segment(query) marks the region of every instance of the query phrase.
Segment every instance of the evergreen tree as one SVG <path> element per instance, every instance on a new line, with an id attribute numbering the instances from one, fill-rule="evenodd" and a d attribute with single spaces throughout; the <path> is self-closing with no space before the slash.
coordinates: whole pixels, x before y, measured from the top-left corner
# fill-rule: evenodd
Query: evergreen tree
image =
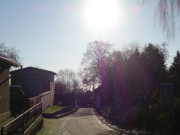
<path id="1" fill-rule="evenodd" d="M 170 69 L 169 70 L 169 77 L 171 81 L 174 85 L 174 94 L 176 97 L 180 97 L 180 53 L 178 50 L 177 53 L 175 57 L 174 58 L 173 64 L 172 62 Z"/>

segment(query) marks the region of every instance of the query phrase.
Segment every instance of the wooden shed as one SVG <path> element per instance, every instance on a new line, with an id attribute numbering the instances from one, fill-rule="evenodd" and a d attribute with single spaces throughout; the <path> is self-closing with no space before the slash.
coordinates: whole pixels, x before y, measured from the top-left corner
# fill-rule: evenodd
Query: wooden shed
<path id="1" fill-rule="evenodd" d="M 21 66 L 21 65 L 14 61 L 10 59 L 4 57 L 0 55 L 0 123 L 4 121 L 10 117 L 11 116 L 10 107 L 10 95 L 9 80 L 10 76 L 9 78 L 9 70 L 11 66 L 15 66 L 16 67 Z"/>
<path id="2" fill-rule="evenodd" d="M 50 71 L 33 67 L 28 67 L 26 68 L 25 68 L 17 70 L 11 72 L 11 85 L 20 86 L 21 86 L 23 92 L 25 96 L 29 99 L 30 107 L 36 104 L 41 101 L 42 103 L 42 108 L 43 110 L 52 105 L 53 105 L 54 101 L 54 88 L 55 90 L 54 81 L 54 76 L 57 75 L 55 72 Z"/>
<path id="3" fill-rule="evenodd" d="M 11 85 L 20 85 L 22 88 L 23 92 L 27 94 L 29 98 L 35 97 L 38 96 L 43 93 L 49 91 L 53 91 L 54 89 L 54 76 L 57 75 L 55 72 L 50 71 L 42 69 L 32 67 L 28 67 L 26 68 L 25 68 L 13 71 L 9 74 L 11 74 Z"/>

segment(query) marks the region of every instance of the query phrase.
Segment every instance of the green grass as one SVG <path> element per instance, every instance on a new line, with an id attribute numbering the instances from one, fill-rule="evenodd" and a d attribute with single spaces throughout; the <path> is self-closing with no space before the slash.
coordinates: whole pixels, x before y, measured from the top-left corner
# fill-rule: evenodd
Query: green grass
<path id="1" fill-rule="evenodd" d="M 60 110 L 64 108 L 65 107 L 59 106 L 53 105 L 55 106 L 51 106 L 49 107 L 42 112 L 45 114 L 50 114 Z"/>

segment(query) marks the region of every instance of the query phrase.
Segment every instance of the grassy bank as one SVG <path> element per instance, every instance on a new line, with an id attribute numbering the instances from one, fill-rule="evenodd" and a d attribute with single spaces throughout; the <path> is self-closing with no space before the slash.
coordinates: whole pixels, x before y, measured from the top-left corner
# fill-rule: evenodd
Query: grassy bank
<path id="1" fill-rule="evenodd" d="M 110 103 L 106 105 L 102 108 L 97 111 L 104 117 L 112 124 L 119 126 L 120 128 L 124 128 L 128 130 L 130 130 L 134 129 L 146 131 L 152 133 L 160 133 L 165 134 L 180 133 L 179 129 L 178 124 L 180 120 L 180 98 L 174 98 L 174 105 L 171 105 L 161 104 L 158 102 L 149 102 L 148 105 L 144 106 L 139 106 L 135 105 L 131 107 L 129 113 L 128 111 L 124 112 L 124 108 L 120 106 L 117 102 Z"/>
<path id="2" fill-rule="evenodd" d="M 73 103 L 72 105 L 63 106 L 59 105 L 55 105 L 50 107 L 43 111 L 43 116 L 46 118 L 59 118 L 69 114 L 76 110 L 77 110 L 77 105 L 76 107 Z"/>
<path id="3" fill-rule="evenodd" d="M 43 113 L 44 114 L 50 114 L 58 111 L 64 108 L 65 107 L 61 106 L 53 105 L 55 106 L 51 106 L 44 110 Z"/>

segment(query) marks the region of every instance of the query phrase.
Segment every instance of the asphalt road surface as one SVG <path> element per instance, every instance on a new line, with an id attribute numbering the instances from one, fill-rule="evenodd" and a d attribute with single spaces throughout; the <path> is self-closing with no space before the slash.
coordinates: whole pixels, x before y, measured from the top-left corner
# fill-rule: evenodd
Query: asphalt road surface
<path id="1" fill-rule="evenodd" d="M 44 119 L 44 128 L 37 134 L 40 135 L 47 135 L 45 134 L 58 135 L 115 135 L 119 134 L 112 129 L 101 122 L 94 113 L 94 109 L 92 108 L 79 108 L 76 112 L 72 114 L 62 118 L 56 119 Z"/>

